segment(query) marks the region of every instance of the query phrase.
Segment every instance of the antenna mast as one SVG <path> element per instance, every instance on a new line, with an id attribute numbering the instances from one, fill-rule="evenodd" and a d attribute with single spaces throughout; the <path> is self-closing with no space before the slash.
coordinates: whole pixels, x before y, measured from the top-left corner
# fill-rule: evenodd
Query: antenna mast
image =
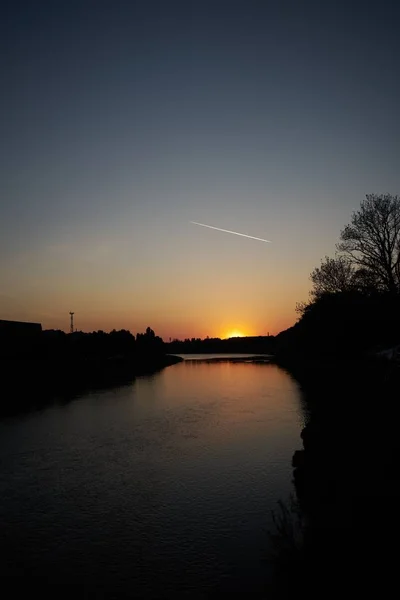
<path id="1" fill-rule="evenodd" d="M 70 316 L 70 333 L 73 333 L 74 331 L 74 325 L 73 320 L 74 312 L 69 312 Z"/>

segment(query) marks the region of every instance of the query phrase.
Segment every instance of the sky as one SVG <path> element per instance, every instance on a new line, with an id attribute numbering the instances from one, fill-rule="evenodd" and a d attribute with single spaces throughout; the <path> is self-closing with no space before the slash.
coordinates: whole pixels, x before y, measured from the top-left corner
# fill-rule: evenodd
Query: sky
<path id="1" fill-rule="evenodd" d="M 0 318 L 41 322 L 44 328 L 69 329 L 69 311 L 75 311 L 75 328 L 86 331 L 128 328 L 134 333 L 150 326 L 164 338 L 275 334 L 296 322 L 295 303 L 307 299 L 310 287 L 309 275 L 325 255 L 333 255 L 341 231 L 367 193 L 400 193 L 400 67 L 398 38 L 400 11 L 397 1 L 359 1 L 145 0 L 38 0 L 2 2 L 0 25 L 0 60 L 2 87 L 0 99 Z M 269 244 L 193 225 L 190 220 L 271 240 Z"/>

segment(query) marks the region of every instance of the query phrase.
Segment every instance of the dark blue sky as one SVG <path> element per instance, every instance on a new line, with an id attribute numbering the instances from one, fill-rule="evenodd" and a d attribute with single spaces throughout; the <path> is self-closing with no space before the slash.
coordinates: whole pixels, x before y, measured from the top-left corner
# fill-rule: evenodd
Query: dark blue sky
<path id="1" fill-rule="evenodd" d="M 278 330 L 294 321 L 294 303 L 307 295 L 309 273 L 325 254 L 332 254 L 340 232 L 366 193 L 399 193 L 400 154 L 399 11 L 398 2 L 356 2 L 152 1 L 51 1 L 8 2 L 2 5 L 0 62 L 2 74 L 0 162 L 0 317 L 41 320 L 48 327 L 68 327 L 68 310 L 76 311 L 81 328 L 143 327 L 149 323 L 164 335 L 218 335 L 230 328 L 252 333 Z M 273 240 L 270 246 L 189 225 L 190 219 Z"/>

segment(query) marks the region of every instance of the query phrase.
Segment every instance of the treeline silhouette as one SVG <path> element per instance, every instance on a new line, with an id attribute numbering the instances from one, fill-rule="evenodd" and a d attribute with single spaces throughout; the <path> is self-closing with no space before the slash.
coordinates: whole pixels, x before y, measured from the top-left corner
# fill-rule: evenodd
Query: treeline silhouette
<path id="1" fill-rule="evenodd" d="M 135 337 L 129 330 L 114 330 L 109 333 L 100 330 L 92 333 L 76 332 L 69 334 L 56 330 L 44 330 L 40 342 L 40 350 L 47 358 L 55 353 L 64 356 L 71 356 L 87 358 L 97 357 L 102 358 L 110 358 L 120 356 L 127 356 L 144 357 L 161 355 L 165 354 L 164 342 L 149 326 L 144 333 L 137 333 Z"/>
<path id="2" fill-rule="evenodd" d="M 281 359 L 323 359 L 348 358 L 376 354 L 385 348 L 398 345 L 400 341 L 400 295 L 377 291 L 368 294 L 358 291 L 345 291 L 347 292 L 324 293 L 306 306 L 298 322 L 292 327 L 276 335 L 275 351 Z"/>
<path id="3" fill-rule="evenodd" d="M 280 333 L 276 338 L 276 352 L 283 359 L 348 357 L 376 353 L 386 347 L 399 345 L 400 341 L 400 200 L 399 196 L 369 194 L 361 204 L 360 209 L 353 213 L 350 224 L 342 230 L 335 258 L 325 257 L 320 266 L 314 269 L 310 276 L 312 287 L 309 301 L 298 304 L 299 321 L 292 327 Z"/>
<path id="4" fill-rule="evenodd" d="M 250 336 L 248 337 L 237 337 L 225 339 L 213 338 L 208 337 L 204 339 L 196 338 L 181 340 L 174 340 L 166 345 L 168 352 L 175 354 L 196 354 L 219 353 L 267 354 L 273 353 L 274 347 L 274 336 Z"/>
<path id="5" fill-rule="evenodd" d="M 82 358 L 109 358 L 117 356 L 145 356 L 165 354 L 165 347 L 163 341 L 149 326 L 144 333 L 137 333 L 135 337 L 129 330 L 114 330 L 108 333 L 101 330 L 88 333 L 80 331 L 67 334 L 60 330 L 36 330 L 33 335 L 28 328 L 20 330 L 16 327 L 11 327 L 1 332 L 0 357 L 12 359 L 65 358 L 69 357 Z"/>

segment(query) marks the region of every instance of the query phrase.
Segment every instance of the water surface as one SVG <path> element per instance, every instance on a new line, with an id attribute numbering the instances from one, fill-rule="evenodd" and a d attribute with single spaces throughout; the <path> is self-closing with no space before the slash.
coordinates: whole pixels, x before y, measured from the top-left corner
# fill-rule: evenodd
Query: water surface
<path id="1" fill-rule="evenodd" d="M 36 413 L 5 419 L 0 422 L 0 448 L 2 464 L 0 477 L 2 544 L 6 558 L 1 567 L 3 574 L 38 578 L 43 583 L 85 586 L 86 594 L 111 597 L 160 598 L 199 598 L 233 592 L 260 595 L 268 569 L 270 513 L 279 498 L 286 498 L 292 490 L 291 456 L 299 446 L 302 421 L 299 388 L 286 372 L 274 365 L 241 363 L 209 363 L 190 361 L 172 366 L 153 376 L 136 379 L 131 385 L 85 395 L 63 405 L 54 405 Z"/>

